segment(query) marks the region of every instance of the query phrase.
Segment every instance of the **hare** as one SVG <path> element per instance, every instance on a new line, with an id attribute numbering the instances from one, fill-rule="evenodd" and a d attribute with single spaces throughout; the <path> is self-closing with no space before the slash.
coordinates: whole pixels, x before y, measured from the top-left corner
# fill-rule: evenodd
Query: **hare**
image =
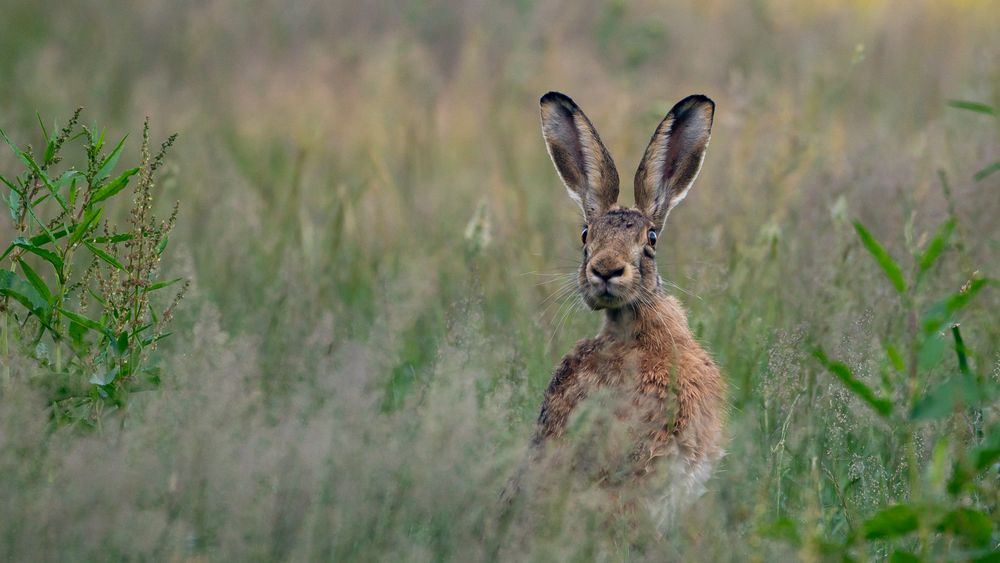
<path id="1" fill-rule="evenodd" d="M 569 97 L 552 91 L 540 99 L 542 131 L 549 155 L 571 198 L 582 208 L 585 222 L 582 232 L 582 259 L 577 278 L 580 296 L 591 309 L 605 311 L 604 326 L 596 337 L 583 340 L 563 358 L 545 392 L 532 443 L 535 460 L 549 443 L 558 443 L 581 403 L 591 395 L 611 390 L 620 397 L 609 416 L 627 425 L 626 455 L 617 469 L 602 471 L 600 480 L 613 487 L 615 470 L 620 484 L 635 483 L 643 493 L 638 502 L 647 506 L 659 526 L 668 526 L 674 514 L 700 496 L 716 462 L 721 459 L 726 386 L 715 363 L 692 336 L 682 304 L 664 290 L 655 261 L 656 249 L 668 213 L 686 197 L 701 168 L 709 142 L 715 103 L 703 95 L 692 95 L 678 102 L 658 125 L 640 163 L 634 181 L 635 209 L 618 206 L 619 178 L 613 161 L 589 119 Z"/>

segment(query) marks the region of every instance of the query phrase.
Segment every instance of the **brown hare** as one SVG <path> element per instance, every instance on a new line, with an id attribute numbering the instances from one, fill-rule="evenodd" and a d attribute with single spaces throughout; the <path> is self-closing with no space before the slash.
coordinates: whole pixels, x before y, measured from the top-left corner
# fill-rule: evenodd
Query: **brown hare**
<path id="1" fill-rule="evenodd" d="M 706 96 L 691 95 L 675 105 L 657 127 L 640 163 L 634 180 L 635 209 L 618 206 L 619 179 L 616 167 L 591 122 L 569 97 L 552 91 L 540 99 L 542 132 L 551 158 L 571 198 L 582 208 L 585 222 L 582 232 L 582 260 L 576 280 L 583 300 L 591 309 L 605 311 L 604 325 L 597 337 L 583 340 L 561 361 L 545 393 L 532 444 L 533 458 L 538 460 L 549 443 L 558 443 L 583 401 L 593 395 L 610 392 L 619 398 L 611 407 L 610 419 L 625 424 L 626 445 L 621 463 L 598 472 L 603 486 L 634 484 L 642 492 L 638 501 L 647 506 L 659 526 L 669 526 L 673 515 L 700 495 L 722 453 L 725 384 L 716 365 L 691 334 L 683 306 L 663 288 L 655 262 L 656 249 L 667 215 L 687 194 L 700 171 L 709 142 L 715 104 Z"/>

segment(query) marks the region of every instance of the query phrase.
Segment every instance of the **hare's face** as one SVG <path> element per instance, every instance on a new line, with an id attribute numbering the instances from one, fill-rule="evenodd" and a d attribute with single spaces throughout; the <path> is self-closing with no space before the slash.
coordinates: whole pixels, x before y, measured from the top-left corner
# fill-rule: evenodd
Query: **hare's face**
<path id="1" fill-rule="evenodd" d="M 637 170 L 634 183 L 636 209 L 618 207 L 619 176 L 611 157 L 589 119 L 571 99 L 557 92 L 550 92 L 540 99 L 542 130 L 549 154 L 570 196 L 582 209 L 586 223 L 583 234 L 583 258 L 578 279 L 584 301 L 593 309 L 613 309 L 641 303 L 658 285 L 654 256 L 656 238 L 672 208 L 685 198 L 701 168 L 710 137 L 715 105 L 706 96 L 694 95 L 681 100 L 668 112 L 655 131 Z"/>
<path id="2" fill-rule="evenodd" d="M 593 309 L 613 309 L 640 302 L 655 289 L 657 282 L 655 260 L 656 231 L 653 221 L 636 209 L 614 208 L 586 225 L 583 234 L 583 258 L 578 278 L 579 286 L 584 302 Z"/>

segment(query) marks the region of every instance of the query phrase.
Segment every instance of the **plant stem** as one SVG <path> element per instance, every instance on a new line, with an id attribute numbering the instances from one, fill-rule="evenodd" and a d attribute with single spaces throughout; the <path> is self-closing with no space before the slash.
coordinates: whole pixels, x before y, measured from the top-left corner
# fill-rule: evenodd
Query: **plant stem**
<path id="1" fill-rule="evenodd" d="M 2 314 L 2 323 L 0 323 L 0 352 L 0 356 L 3 360 L 3 371 L 2 386 L 0 386 L 0 393 L 9 386 L 10 378 L 9 333 L 8 321 L 9 312 L 5 309 Z"/>

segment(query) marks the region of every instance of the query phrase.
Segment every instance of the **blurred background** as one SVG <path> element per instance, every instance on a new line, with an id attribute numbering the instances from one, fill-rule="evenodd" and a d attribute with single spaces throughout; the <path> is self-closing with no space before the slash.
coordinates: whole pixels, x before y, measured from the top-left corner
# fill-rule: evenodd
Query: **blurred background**
<path id="1" fill-rule="evenodd" d="M 162 268 L 193 283 L 157 356 L 164 369 L 162 389 L 134 395 L 127 416 L 96 435 L 48 428 L 44 402 L 29 384 L 9 386 L 0 405 L 0 553 L 3 559 L 317 560 L 646 559 L 746 560 L 807 553 L 765 534 L 769 522 L 789 517 L 817 537 L 843 537 L 856 519 L 899 496 L 905 487 L 891 432 L 810 358 L 817 342 L 875 386 L 885 357 L 880 343 L 903 329 L 894 292 L 860 245 L 849 221 L 859 219 L 906 265 L 942 221 L 955 215 L 961 251 L 947 254 L 926 285 L 932 295 L 955 291 L 974 273 L 998 277 L 1000 173 L 975 182 L 973 174 L 1000 156 L 997 119 L 947 106 L 950 98 L 1000 105 L 1000 5 L 989 0 L 707 1 L 696 2 L 403 0 L 388 2 L 253 1 L 31 2 L 0 0 L 0 128 L 25 143 L 39 138 L 36 115 L 63 122 L 81 105 L 84 121 L 136 139 L 148 115 L 154 141 L 180 133 L 158 187 L 159 206 L 180 202 L 180 217 Z M 624 203 L 632 203 L 631 178 L 654 127 L 675 101 L 702 92 L 718 103 L 712 142 L 700 179 L 661 237 L 659 269 L 689 310 L 692 328 L 720 364 L 731 386 L 730 453 L 702 500 L 668 542 L 628 548 L 595 515 L 565 499 L 552 502 L 541 525 L 506 525 L 498 516 L 497 494 L 521 457 L 553 366 L 577 339 L 596 333 L 602 318 L 556 290 L 577 265 L 580 217 L 551 166 L 539 131 L 537 99 L 549 89 L 567 93 L 585 109 L 619 165 Z M 980 371 L 1000 377 L 1000 294 L 993 290 L 963 314 L 963 329 Z M 929 457 L 939 429 L 931 429 L 917 454 Z M 0 152 L 0 172 L 14 171 L 16 156 Z M 0 239 L 8 240 L 12 225 L 0 220 Z"/>

